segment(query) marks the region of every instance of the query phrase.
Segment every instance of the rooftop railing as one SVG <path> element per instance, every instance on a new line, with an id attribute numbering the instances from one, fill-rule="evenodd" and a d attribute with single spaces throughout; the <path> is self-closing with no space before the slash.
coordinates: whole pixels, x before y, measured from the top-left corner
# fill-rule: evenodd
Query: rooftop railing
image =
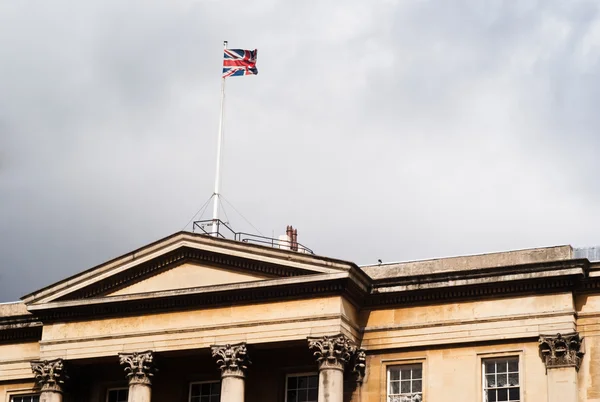
<path id="1" fill-rule="evenodd" d="M 315 254 L 312 250 L 305 246 L 297 242 L 293 242 L 289 240 L 279 239 L 243 232 L 235 232 L 227 223 L 220 220 L 209 220 L 193 221 L 193 232 L 215 237 L 217 238 L 226 239 L 247 243 L 260 245 L 275 248 L 294 251 L 302 253 Z"/>

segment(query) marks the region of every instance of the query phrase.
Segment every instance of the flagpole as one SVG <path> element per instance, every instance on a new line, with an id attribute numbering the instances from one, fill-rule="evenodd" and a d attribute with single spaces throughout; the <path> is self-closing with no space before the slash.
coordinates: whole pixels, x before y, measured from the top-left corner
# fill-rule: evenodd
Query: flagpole
<path id="1" fill-rule="evenodd" d="M 211 235 L 217 237 L 219 234 L 219 212 L 220 190 L 221 160 L 223 137 L 224 104 L 225 94 L 225 78 L 222 76 L 221 83 L 220 115 L 219 126 L 217 151 L 216 170 L 214 191 L 213 198 L 213 214 Z M 228 42 L 224 40 L 224 49 L 227 49 Z"/>

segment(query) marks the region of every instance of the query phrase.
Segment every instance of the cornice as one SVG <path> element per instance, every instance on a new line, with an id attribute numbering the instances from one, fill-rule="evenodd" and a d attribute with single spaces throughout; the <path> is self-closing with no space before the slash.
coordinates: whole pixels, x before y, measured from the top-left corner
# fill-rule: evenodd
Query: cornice
<path id="1" fill-rule="evenodd" d="M 462 286 L 449 286 L 442 288 L 419 290 L 413 290 L 373 294 L 366 300 L 366 306 L 371 308 L 384 305 L 424 304 L 442 302 L 446 300 L 469 300 L 486 299 L 518 295 L 546 293 L 555 293 L 561 291 L 574 291 L 579 282 L 575 278 L 555 277 L 553 278 L 540 278 L 509 282 L 500 282 Z"/>
<path id="2" fill-rule="evenodd" d="M 30 341 L 37 341 L 41 340 L 43 324 L 38 321 L 30 325 L 13 328 L 0 328 L 0 344 L 14 343 L 18 343 Z"/>
<path id="3" fill-rule="evenodd" d="M 373 284 L 375 291 L 389 287 L 410 288 L 416 285 L 422 288 L 429 287 L 434 287 L 438 283 L 449 285 L 461 281 L 485 280 L 487 282 L 492 282 L 494 278 L 498 278 L 518 275 L 524 279 L 534 279 L 537 277 L 578 275 L 584 277 L 589 266 L 589 261 L 586 259 L 574 259 L 576 260 L 561 261 L 487 268 L 474 269 L 466 271 L 451 271 L 432 273 L 423 272 L 423 274 L 373 280 Z"/>
<path id="4" fill-rule="evenodd" d="M 135 315 L 167 311 L 175 311 L 234 304 L 238 305 L 247 304 L 252 304 L 263 301 L 298 299 L 344 294 L 348 278 L 348 273 L 315 275 L 293 278 L 206 287 L 118 296 L 110 296 L 88 299 L 53 302 L 41 305 L 32 305 L 28 307 L 32 313 L 45 322 L 56 320 L 79 320 L 91 317 L 95 319 L 99 317 Z"/>
<path id="5" fill-rule="evenodd" d="M 3 317 L 0 316 L 0 343 L 8 343 L 31 340 L 39 340 L 41 337 L 42 327 L 43 325 L 38 318 L 31 314 L 22 315 Z"/>

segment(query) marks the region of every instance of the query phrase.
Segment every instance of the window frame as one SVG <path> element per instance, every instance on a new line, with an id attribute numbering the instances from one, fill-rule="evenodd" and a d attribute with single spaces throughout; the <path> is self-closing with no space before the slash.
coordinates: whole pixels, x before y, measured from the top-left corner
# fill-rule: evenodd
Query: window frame
<path id="1" fill-rule="evenodd" d="M 380 402 L 387 402 L 388 400 L 387 389 L 388 391 L 387 376 L 388 368 L 392 366 L 418 364 L 422 364 L 422 400 L 424 401 L 428 400 L 428 360 L 427 355 L 419 354 L 408 354 L 409 357 L 383 358 L 380 361 L 380 369 L 379 388 Z"/>
<path id="2" fill-rule="evenodd" d="M 105 402 L 109 402 L 109 393 L 112 391 L 118 391 L 127 390 L 129 393 L 129 387 L 109 387 L 111 388 L 106 388 L 105 395 Z"/>
<path id="3" fill-rule="evenodd" d="M 490 351 L 484 351 L 477 353 L 477 370 L 478 376 L 476 380 L 476 385 L 478 389 L 477 393 L 478 395 L 476 400 L 479 402 L 485 402 L 485 397 L 483 385 L 485 372 L 483 366 L 484 360 L 495 359 L 518 358 L 519 379 L 520 387 L 520 402 L 526 402 L 529 400 L 526 394 L 526 388 L 527 374 L 524 368 L 526 354 L 524 349 L 520 348 L 507 348 L 503 349 Z"/>
<path id="4" fill-rule="evenodd" d="M 41 395 L 39 388 L 35 386 L 16 387 L 11 389 L 9 386 L 7 386 L 4 402 L 11 402 L 13 397 L 27 396 L 32 395 Z"/>
<path id="5" fill-rule="evenodd" d="M 481 396 L 482 401 L 486 401 L 486 391 L 492 390 L 507 389 L 507 390 L 517 388 L 519 389 L 519 398 L 518 402 L 523 402 L 522 385 L 522 379 L 521 360 L 520 356 L 516 355 L 506 355 L 504 356 L 500 356 L 486 357 L 481 359 L 481 385 L 482 389 Z M 498 372 L 496 366 L 496 371 L 493 373 L 487 373 L 485 367 L 486 363 L 490 361 L 503 361 L 508 362 L 512 360 L 517 362 L 518 386 L 494 387 L 486 387 L 486 376 L 489 374 L 493 374 L 497 376 Z M 515 401 L 509 401 L 507 402 L 517 402 Z"/>
<path id="6" fill-rule="evenodd" d="M 206 384 L 210 383 L 211 384 L 216 383 L 221 384 L 222 380 L 204 380 L 200 381 L 195 381 L 189 382 L 188 389 L 188 397 L 187 402 L 191 402 L 192 392 L 192 386 L 196 384 Z M 219 391 L 219 402 L 221 399 L 221 394 Z"/>
<path id="7" fill-rule="evenodd" d="M 416 368 L 420 365 L 421 373 L 421 378 L 419 379 L 421 382 L 421 392 L 411 394 L 421 394 L 421 401 L 425 400 L 424 399 L 424 366 L 423 362 L 400 362 L 396 364 L 390 364 L 386 366 L 386 380 L 385 397 L 385 401 L 389 401 L 391 396 L 390 392 L 391 390 L 391 371 L 395 369 L 402 370 L 402 367 L 407 368 Z M 411 370 L 411 387 L 412 389 L 412 372 Z M 402 394 L 396 394 L 398 396 Z"/>
<path id="8" fill-rule="evenodd" d="M 13 398 L 17 398 L 30 397 L 37 396 L 39 401 L 41 394 L 40 392 L 22 392 L 20 393 L 11 393 L 7 395 L 8 397 L 8 402 L 13 402 Z"/>
<path id="9" fill-rule="evenodd" d="M 285 377 L 284 396 L 284 402 L 289 402 L 287 401 L 288 387 L 288 378 L 293 377 L 313 376 L 317 376 L 317 391 L 318 393 L 319 385 L 319 372 L 300 372 L 296 373 L 295 372 L 291 373 L 286 373 Z"/>

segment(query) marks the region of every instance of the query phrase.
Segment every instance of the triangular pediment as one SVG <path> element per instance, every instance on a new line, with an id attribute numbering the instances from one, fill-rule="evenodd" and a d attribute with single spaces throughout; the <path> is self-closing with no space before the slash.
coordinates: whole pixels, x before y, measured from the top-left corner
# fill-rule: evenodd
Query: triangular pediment
<path id="1" fill-rule="evenodd" d="M 237 284 L 268 283 L 280 280 L 287 281 L 298 277 L 347 273 L 356 267 L 350 263 L 311 255 L 185 232 L 180 232 L 161 240 L 25 296 L 21 299 L 30 307 L 87 299 L 96 303 L 105 298 L 126 297 L 133 295 L 145 295 L 142 297 L 165 297 L 166 292 L 187 289 L 198 289 L 233 286 Z"/>
<path id="2" fill-rule="evenodd" d="M 210 286 L 223 285 L 256 281 L 272 279 L 270 276 L 251 273 L 223 268 L 217 268 L 192 262 L 188 262 L 162 272 L 148 278 L 137 281 L 129 285 L 112 292 L 107 293 L 107 296 L 116 296 L 142 293 L 146 293 Z"/>

